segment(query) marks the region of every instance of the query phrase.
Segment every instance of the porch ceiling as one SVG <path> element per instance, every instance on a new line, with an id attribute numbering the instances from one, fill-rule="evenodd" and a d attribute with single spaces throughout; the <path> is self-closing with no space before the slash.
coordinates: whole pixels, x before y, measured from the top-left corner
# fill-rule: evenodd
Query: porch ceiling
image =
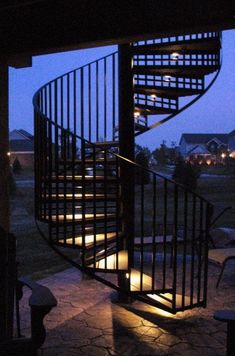
<path id="1" fill-rule="evenodd" d="M 214 30 L 222 30 L 235 27 L 234 22 L 234 5 L 233 1 L 225 2 L 221 0 L 182 0 L 178 1 L 170 0 L 166 2 L 149 0 L 138 1 L 132 0 L 125 2 L 118 0 L 40 0 L 10 0 L 0 2 L 0 41 L 1 55 L 5 56 L 20 54 L 36 55 L 41 54 L 81 48 L 125 42 L 146 37 L 159 36 L 188 32 Z"/>

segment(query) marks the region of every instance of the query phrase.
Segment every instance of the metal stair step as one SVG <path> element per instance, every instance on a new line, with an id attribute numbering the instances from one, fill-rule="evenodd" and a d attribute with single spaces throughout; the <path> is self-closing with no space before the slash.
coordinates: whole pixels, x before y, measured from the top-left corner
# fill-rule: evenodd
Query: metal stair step
<path id="1" fill-rule="evenodd" d="M 205 75 L 212 73 L 220 68 L 218 65 L 206 66 L 191 66 L 193 65 L 185 66 L 176 65 L 174 66 L 167 66 L 139 65 L 134 65 L 133 70 L 134 74 L 159 75 L 180 76 L 191 78 L 201 78 Z"/>
<path id="2" fill-rule="evenodd" d="M 130 276 L 129 274 L 130 282 L 130 290 L 133 292 L 144 291 L 148 291 L 152 290 L 152 277 L 144 273 L 140 274 L 142 273 L 136 269 L 131 269 Z"/>
<path id="3" fill-rule="evenodd" d="M 148 115 L 169 114 L 177 112 L 177 110 L 161 107 L 153 107 L 155 106 L 147 105 L 135 104 L 135 108 L 140 114 L 141 115 Z"/>
<path id="4" fill-rule="evenodd" d="M 125 250 L 121 250 L 119 251 L 111 254 L 106 257 L 103 258 L 98 261 L 92 263 L 87 266 L 87 268 L 90 268 L 103 271 L 105 270 L 108 271 L 127 271 L 128 269 L 128 252 Z"/>
<path id="5" fill-rule="evenodd" d="M 93 234 L 88 234 L 84 236 L 84 239 L 81 235 L 79 236 L 71 237 L 67 237 L 56 242 L 59 244 L 65 246 L 81 248 L 84 246 L 86 248 L 94 248 L 94 245 L 97 246 L 103 245 L 104 243 L 112 241 L 112 242 L 116 240 L 117 238 L 121 236 L 121 233 L 113 232 L 109 232 L 105 233 Z"/>
<path id="6" fill-rule="evenodd" d="M 54 202 L 61 201 L 79 201 L 83 200 L 88 201 L 95 201 L 93 200 L 103 201 L 104 199 L 108 201 L 112 201 L 117 200 L 117 195 L 113 194 L 102 194 L 96 193 L 98 194 L 91 193 L 87 193 L 83 194 L 79 193 L 60 193 L 56 194 L 51 193 L 53 194 L 47 194 L 44 196 L 42 196 L 42 199 L 48 201 L 56 201 Z"/>
<path id="7" fill-rule="evenodd" d="M 96 221 L 111 220 L 116 220 L 117 218 L 116 214 L 110 213 L 105 214 L 101 213 L 93 214 L 94 213 L 78 214 L 68 214 L 64 213 L 66 214 L 52 214 L 51 216 L 47 215 L 46 214 L 45 219 L 50 221 L 53 223 L 73 223 L 85 221 L 83 223 Z M 43 215 L 42 218 L 44 218 Z"/>
<path id="8" fill-rule="evenodd" d="M 134 88 L 134 92 L 136 93 L 148 95 L 154 95 L 162 97 L 172 98 L 176 98 L 185 96 L 189 96 L 193 95 L 200 94 L 204 91 L 202 90 L 189 88 L 185 88 L 166 86 L 161 86 L 135 85 Z"/>
<path id="9" fill-rule="evenodd" d="M 95 176 L 91 175 L 71 175 L 65 174 L 67 175 L 62 175 L 47 177 L 44 178 L 45 181 L 59 182 L 63 182 L 68 181 L 66 182 L 73 181 L 85 181 L 89 182 L 98 181 L 116 181 L 118 177 L 114 176 L 96 175 Z"/>
<path id="10" fill-rule="evenodd" d="M 191 54 L 191 53 L 195 54 L 200 53 L 205 54 L 216 53 L 220 48 L 220 42 L 219 38 L 207 38 L 209 39 L 194 40 L 182 41 L 172 42 L 158 43 L 145 45 L 133 46 L 132 51 L 135 54 L 155 54 L 153 53 L 162 54 L 167 54 L 177 52 Z"/>

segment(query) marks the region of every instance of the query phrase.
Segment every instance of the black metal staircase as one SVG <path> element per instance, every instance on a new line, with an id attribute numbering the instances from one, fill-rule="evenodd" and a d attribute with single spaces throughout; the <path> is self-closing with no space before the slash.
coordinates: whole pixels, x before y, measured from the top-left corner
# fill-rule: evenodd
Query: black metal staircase
<path id="1" fill-rule="evenodd" d="M 61 253 L 66 255 L 68 248 L 78 249 L 78 260 L 70 262 L 85 272 L 125 294 L 172 312 L 206 305 L 207 275 L 207 237 L 212 207 L 206 200 L 176 183 L 154 172 L 139 166 L 119 152 L 119 139 L 124 129 L 119 120 L 119 92 L 118 51 L 68 73 L 48 83 L 37 91 L 34 98 L 35 118 L 35 212 L 37 221 L 48 224 L 48 242 Z M 220 69 L 220 34 L 215 32 L 172 37 L 138 42 L 130 45 L 129 53 L 133 61 L 132 71 L 133 81 L 133 106 L 134 134 L 138 135 L 170 119 L 199 98 L 212 85 Z M 217 72 L 208 84 L 204 76 Z M 182 106 L 180 97 L 190 97 L 187 103 Z M 136 204 L 128 204 L 128 187 L 129 183 L 131 200 Z M 132 229 L 128 229 L 128 221 L 133 224 Z M 145 182 L 146 173 L 150 183 Z M 134 177 L 131 182 L 129 176 Z"/>

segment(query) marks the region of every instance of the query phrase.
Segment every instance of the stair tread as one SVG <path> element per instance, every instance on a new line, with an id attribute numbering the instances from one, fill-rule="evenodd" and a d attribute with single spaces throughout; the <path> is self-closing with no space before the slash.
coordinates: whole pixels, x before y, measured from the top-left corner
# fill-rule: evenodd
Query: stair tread
<path id="1" fill-rule="evenodd" d="M 148 53 L 152 54 L 153 52 L 166 54 L 176 52 L 193 53 L 204 53 L 209 54 L 212 52 L 214 53 L 220 49 L 220 42 L 219 38 L 210 38 L 204 39 L 178 41 L 170 42 L 141 45 L 133 46 L 133 53 L 139 54 L 144 54 Z"/>
<path id="2" fill-rule="evenodd" d="M 141 286 L 141 272 L 135 269 L 131 269 L 130 276 L 130 287 L 131 291 L 138 291 L 142 290 L 142 291 L 146 290 L 147 291 L 152 290 L 152 277 L 144 273 L 142 275 L 142 289 Z"/>
<path id="3" fill-rule="evenodd" d="M 88 181 L 99 180 L 103 181 L 104 180 L 116 180 L 117 178 L 116 176 L 112 176 L 96 175 L 95 176 L 91 175 L 83 175 L 85 176 L 79 175 L 61 175 L 57 176 L 53 176 L 44 178 L 47 180 L 56 180 L 60 181 L 69 180 L 75 180 L 80 181 L 84 180 Z"/>
<path id="4" fill-rule="evenodd" d="M 81 194 L 77 193 L 73 194 L 71 193 L 66 194 L 62 193 L 57 193 L 59 194 L 53 194 L 49 195 L 47 194 L 45 198 L 47 199 L 58 200 L 79 200 L 83 199 L 88 200 L 101 200 L 105 199 L 110 200 L 114 199 L 115 200 L 117 199 L 117 195 L 113 194 L 102 194 L 96 193 L 98 194 L 89 193 Z"/>
<path id="5" fill-rule="evenodd" d="M 76 221 L 74 222 L 82 221 L 85 216 L 85 221 L 101 220 L 105 218 L 110 219 L 115 218 L 116 220 L 116 214 L 110 213 L 105 214 L 101 213 L 94 214 L 92 213 L 87 213 L 85 214 L 65 214 L 53 215 L 51 216 L 51 220 L 54 222 L 71 222 Z M 49 219 L 49 216 L 46 216 L 47 219 Z"/>
<path id="6" fill-rule="evenodd" d="M 133 70 L 135 74 L 150 74 L 148 75 L 155 74 L 165 75 L 178 76 L 184 76 L 192 78 L 201 78 L 205 75 L 212 73 L 216 70 L 219 69 L 219 65 L 205 66 L 189 66 L 191 65 L 185 66 L 176 65 L 168 66 L 161 66 L 147 65 L 149 66 L 143 65 L 134 65 Z"/>
<path id="7" fill-rule="evenodd" d="M 100 260 L 87 266 L 89 268 L 93 268 L 102 270 L 106 269 L 109 270 L 128 270 L 128 252 L 125 250 L 121 250 L 116 253 L 110 254 L 112 255 L 107 256 L 107 258 L 100 259 Z"/>
<path id="8" fill-rule="evenodd" d="M 135 85 L 134 90 L 135 93 L 149 95 L 153 94 L 164 97 L 173 97 L 188 96 L 202 93 L 204 91 L 201 89 L 181 88 L 176 87 L 164 86 L 153 86 Z"/>
<path id="9" fill-rule="evenodd" d="M 94 234 L 85 235 L 84 239 L 84 243 L 85 247 L 93 247 L 94 241 L 96 241 L 96 244 L 99 244 L 103 243 L 107 240 L 112 240 L 121 235 L 120 233 L 114 232 L 107 232 L 107 234 L 103 233 L 98 234 L 94 235 Z M 66 238 L 66 240 L 65 244 L 70 245 L 83 246 L 83 237 L 81 236 L 77 236 L 73 238 Z"/>
<path id="10" fill-rule="evenodd" d="M 144 115 L 165 114 L 170 114 L 178 111 L 175 109 L 173 109 L 158 107 L 151 106 L 149 105 L 135 104 L 135 109 L 139 111 L 140 115 Z"/>

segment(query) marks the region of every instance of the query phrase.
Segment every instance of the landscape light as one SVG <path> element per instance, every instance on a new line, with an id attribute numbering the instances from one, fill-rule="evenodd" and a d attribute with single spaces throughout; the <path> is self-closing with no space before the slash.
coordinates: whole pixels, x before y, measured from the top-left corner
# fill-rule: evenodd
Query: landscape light
<path id="1" fill-rule="evenodd" d="M 134 117 L 137 118 L 140 116 L 140 113 L 136 111 L 135 113 L 134 111 Z"/>
<path id="2" fill-rule="evenodd" d="M 165 75 L 163 78 L 164 81 L 170 82 L 172 77 L 169 75 Z"/>
<path id="3" fill-rule="evenodd" d="M 178 61 L 179 57 L 179 53 L 175 52 L 171 54 L 171 59 L 175 61 Z"/>

